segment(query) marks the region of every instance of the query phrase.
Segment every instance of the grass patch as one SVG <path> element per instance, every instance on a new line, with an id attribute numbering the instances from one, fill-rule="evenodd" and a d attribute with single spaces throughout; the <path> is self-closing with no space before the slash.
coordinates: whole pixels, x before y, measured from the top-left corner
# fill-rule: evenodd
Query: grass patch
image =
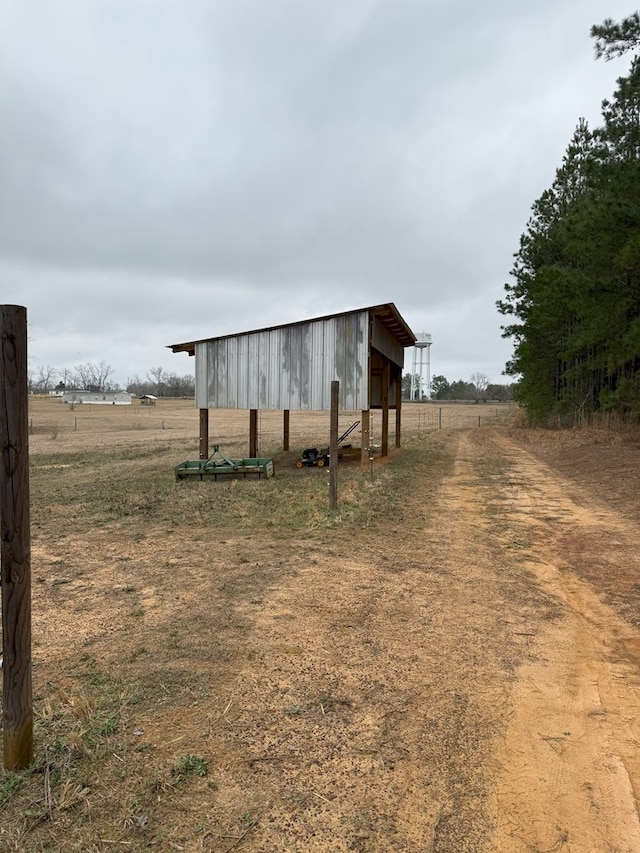
<path id="1" fill-rule="evenodd" d="M 110 445 L 105 449 L 69 450 L 67 429 L 47 453 L 32 455 L 31 497 L 35 544 L 46 553 L 42 563 L 60 574 L 50 585 L 62 585 L 82 574 L 84 583 L 45 599 L 47 630 L 59 616 L 68 645 L 57 642 L 56 657 L 42 653 L 44 664 L 36 673 L 35 762 L 29 773 L 0 777 L 0 800 L 6 830 L 16 850 L 70 849 L 97 851 L 99 838 L 130 849 L 194 845 L 184 825 L 190 809 L 192 826 L 207 827 L 194 802 L 218 816 L 206 820 L 219 833 L 225 811 L 231 837 L 222 844 L 219 836 L 207 836 L 203 849 L 225 849 L 252 827 L 263 803 L 259 796 L 245 802 L 235 788 L 237 771 L 222 765 L 215 783 L 208 776 L 207 755 L 233 748 L 234 738 L 254 715 L 260 727 L 262 711 L 234 696 L 228 674 L 253 659 L 257 668 L 265 664 L 252 638 L 257 605 L 271 606 L 270 589 L 323 560 L 330 551 L 341 557 L 350 553 L 349 543 L 359 531 L 398 530 L 405 521 L 405 496 L 418 476 L 428 476 L 442 453 L 441 442 L 408 438 L 402 451 L 367 471 L 346 461 L 339 471 L 339 508 L 329 512 L 327 470 L 295 470 L 290 457 L 276 456 L 276 477 L 267 481 L 175 482 L 173 465 L 194 455 L 193 446 L 177 443 L 155 447 Z M 277 718 L 289 731 L 303 730 L 307 720 L 330 712 L 338 723 L 350 715 L 351 702 L 339 695 L 311 693 L 302 705 L 279 700 Z M 299 659 L 307 652 L 292 639 L 277 651 Z M 246 810 L 236 829 L 228 816 Z"/>
<path id="2" fill-rule="evenodd" d="M 23 784 L 30 774 L 32 770 L 24 770 L 17 772 L 2 771 L 3 775 L 0 778 L 0 810 L 9 803 L 12 798 L 20 789 Z"/>
<path id="3" fill-rule="evenodd" d="M 191 777 L 203 777 L 207 775 L 208 769 L 206 760 L 201 756 L 190 754 L 185 754 L 179 758 L 172 769 L 172 774 L 176 781 L 180 782 L 185 781 Z"/>
<path id="4" fill-rule="evenodd" d="M 374 526 L 382 514 L 389 524 L 404 521 L 403 490 L 408 487 L 417 470 L 428 465 L 438 442 L 412 440 L 385 465 L 376 465 L 373 471 L 362 470 L 358 464 L 343 464 L 339 471 L 339 508 L 333 512 L 328 509 L 328 473 L 321 469 L 297 469 L 280 465 L 276 456 L 276 477 L 266 481 L 248 480 L 193 483 L 175 481 L 172 463 L 167 458 L 169 448 L 164 448 L 160 460 L 157 452 L 129 447 L 115 447 L 108 453 L 39 454 L 32 459 L 32 518 L 35 527 L 49 527 L 54 522 L 59 536 L 72 525 L 75 531 L 125 521 L 179 527 L 187 523 L 193 529 L 223 526 L 225 530 L 295 530 L 331 529 L 351 523 L 360 527 Z M 64 459 L 64 468 L 51 468 Z"/>

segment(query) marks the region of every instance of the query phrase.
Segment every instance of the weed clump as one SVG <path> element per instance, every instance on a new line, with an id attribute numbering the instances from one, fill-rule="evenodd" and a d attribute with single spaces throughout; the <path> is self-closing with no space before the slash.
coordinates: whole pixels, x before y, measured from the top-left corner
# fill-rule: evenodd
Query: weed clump
<path id="1" fill-rule="evenodd" d="M 191 777 L 203 777 L 207 775 L 208 769 L 207 762 L 203 757 L 191 754 L 185 754 L 179 758 L 172 769 L 172 775 L 177 782 L 184 781 Z"/>

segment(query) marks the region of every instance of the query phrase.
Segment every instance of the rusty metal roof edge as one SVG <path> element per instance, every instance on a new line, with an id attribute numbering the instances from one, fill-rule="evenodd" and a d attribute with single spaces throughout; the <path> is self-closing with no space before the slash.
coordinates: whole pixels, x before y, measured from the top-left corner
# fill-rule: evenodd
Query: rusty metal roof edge
<path id="1" fill-rule="evenodd" d="M 182 352 L 188 352 L 190 356 L 195 354 L 195 348 L 197 344 L 247 335 L 272 331 L 288 327 L 293 327 L 312 322 L 322 321 L 338 317 L 361 313 L 365 311 L 372 315 L 378 316 L 381 321 L 404 347 L 411 346 L 415 343 L 416 337 L 404 319 L 400 314 L 395 304 L 391 302 L 325 315 L 273 326 L 210 337 L 193 341 L 169 345 L 167 347 L 175 353 Z M 397 334 L 399 329 L 403 335 Z"/>

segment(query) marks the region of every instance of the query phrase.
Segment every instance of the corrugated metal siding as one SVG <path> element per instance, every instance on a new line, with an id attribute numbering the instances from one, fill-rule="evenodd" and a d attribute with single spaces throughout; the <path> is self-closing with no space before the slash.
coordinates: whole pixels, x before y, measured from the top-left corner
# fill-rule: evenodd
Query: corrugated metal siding
<path id="1" fill-rule="evenodd" d="M 330 410 L 330 386 L 333 379 L 340 380 L 340 408 L 347 410 L 360 410 L 368 408 L 368 313 L 364 311 L 315 321 L 203 342 L 196 345 L 196 407 L 201 408 L 282 409 Z"/>
<path id="2" fill-rule="evenodd" d="M 198 343 L 195 348 L 195 394 L 196 408 L 208 408 L 208 352 L 206 343 Z"/>

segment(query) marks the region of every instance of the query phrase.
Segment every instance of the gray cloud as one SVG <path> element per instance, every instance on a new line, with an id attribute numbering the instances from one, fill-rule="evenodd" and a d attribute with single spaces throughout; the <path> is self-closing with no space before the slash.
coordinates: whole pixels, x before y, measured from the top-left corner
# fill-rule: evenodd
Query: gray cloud
<path id="1" fill-rule="evenodd" d="M 0 11 L 0 289 L 3 301 L 28 305 L 33 331 L 31 359 L 60 366 L 100 359 L 116 364 L 120 379 L 159 363 L 178 371 L 184 366 L 164 351 L 165 344 L 393 300 L 414 329 L 432 331 L 434 370 L 457 379 L 479 369 L 497 379 L 510 350 L 501 339 L 495 309 L 532 202 L 551 181 L 579 116 L 598 122 L 599 105 L 628 63 L 595 63 L 588 35 L 590 24 L 629 13 L 619 0 L 544 0 L 532 6 L 497 0 L 486 3 L 385 0 L 315 3 L 292 0 L 109 0 L 6 0 Z"/>

